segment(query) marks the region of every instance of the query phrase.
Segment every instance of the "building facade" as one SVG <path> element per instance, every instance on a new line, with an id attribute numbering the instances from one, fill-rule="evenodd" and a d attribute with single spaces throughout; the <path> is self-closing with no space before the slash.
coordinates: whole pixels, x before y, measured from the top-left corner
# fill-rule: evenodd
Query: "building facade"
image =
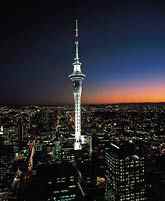
<path id="1" fill-rule="evenodd" d="M 109 148 L 110 149 L 106 150 L 105 157 L 107 167 L 106 174 L 107 179 L 106 190 L 105 196 L 107 201 L 140 201 L 145 200 L 145 192 L 144 171 L 144 158 L 140 153 L 139 147 L 136 151 L 136 145 L 132 143 L 125 143 L 119 146 L 115 144 L 111 143 Z"/>

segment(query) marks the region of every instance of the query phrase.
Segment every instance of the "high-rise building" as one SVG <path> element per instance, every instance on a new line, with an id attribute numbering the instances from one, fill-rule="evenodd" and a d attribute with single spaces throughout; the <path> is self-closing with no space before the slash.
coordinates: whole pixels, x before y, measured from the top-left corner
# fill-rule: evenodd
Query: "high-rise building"
<path id="1" fill-rule="evenodd" d="M 37 169 L 36 174 L 32 179 L 31 184 L 29 187 L 28 192 L 26 196 L 26 200 L 31 201 L 42 201 L 40 200 L 49 201 L 82 201 L 84 196 L 84 193 L 80 183 L 81 179 L 81 177 L 80 179 L 81 174 L 76 168 L 74 164 L 70 162 L 59 161 L 55 163 L 45 164 L 41 164 L 37 166 Z"/>
<path id="2" fill-rule="evenodd" d="M 156 153 L 154 153 L 151 158 L 146 159 L 148 164 L 146 166 L 146 187 L 147 201 L 156 201 L 154 200 L 164 201 L 165 197 L 165 168 L 164 170 L 165 164 L 165 156 L 164 154 L 156 156 Z M 161 149 L 160 151 L 162 151 L 162 146 Z"/>
<path id="3" fill-rule="evenodd" d="M 0 145 L 4 143 L 4 135 L 3 126 L 1 126 L 0 131 Z"/>
<path id="4" fill-rule="evenodd" d="M 13 172 L 11 170 L 11 165 L 14 159 L 14 150 L 12 145 L 1 145 L 0 148 L 0 190 L 3 191 L 3 188 L 7 188 L 9 187 L 13 174 L 12 176 Z"/>
<path id="5" fill-rule="evenodd" d="M 144 158 L 142 154 L 140 152 L 141 149 L 134 144 L 133 143 L 125 142 L 124 144 L 118 145 L 111 143 L 108 150 L 106 150 L 105 157 L 106 162 L 107 166 L 107 170 L 106 175 L 107 179 L 106 190 L 105 196 L 107 201 L 140 201 L 145 200 L 145 192 L 144 171 Z"/>
<path id="6" fill-rule="evenodd" d="M 4 134 L 3 130 L 3 126 L 1 124 L 0 131 L 0 135 L 3 135 Z"/>
<path id="7" fill-rule="evenodd" d="M 82 85 L 82 81 L 85 77 L 85 76 L 81 71 L 81 63 L 79 60 L 79 52 L 78 31 L 78 24 L 76 19 L 76 28 L 75 33 L 76 31 L 75 38 L 75 56 L 73 64 L 74 70 L 73 68 L 73 73 L 69 75 L 69 77 L 71 80 L 73 84 L 73 90 L 75 106 L 75 136 L 74 149 L 76 150 L 80 150 L 81 148 L 81 143 L 82 145 L 81 138 L 81 101 Z"/>
<path id="8" fill-rule="evenodd" d="M 18 143 L 21 144 L 22 144 L 22 143 L 24 139 L 24 129 L 22 117 L 21 119 L 20 117 L 17 123 L 17 127 L 18 137 Z"/>
<path id="9" fill-rule="evenodd" d="M 60 201 L 71 201 L 71 200 L 75 201 L 79 200 L 81 201 L 83 198 L 83 193 L 84 193 L 80 184 L 80 182 L 79 173 L 72 163 L 68 162 L 60 162 L 59 164 L 57 163 L 53 165 L 52 166 L 52 173 L 53 173 L 51 177 L 48 181 L 50 195 L 51 195 L 48 200 L 49 201 L 55 201 L 53 200 Z"/>
<path id="10" fill-rule="evenodd" d="M 61 158 L 62 152 L 61 154 L 62 150 L 62 147 L 60 141 L 56 141 L 54 142 L 53 153 L 53 158 L 56 162 L 56 160 L 61 160 Z"/>

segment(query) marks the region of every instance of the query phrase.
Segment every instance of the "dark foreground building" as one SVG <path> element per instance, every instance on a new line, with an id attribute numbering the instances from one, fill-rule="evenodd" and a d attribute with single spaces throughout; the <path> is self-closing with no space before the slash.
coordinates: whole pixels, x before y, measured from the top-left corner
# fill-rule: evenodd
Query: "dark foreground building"
<path id="1" fill-rule="evenodd" d="M 145 200 L 145 193 L 144 172 L 144 158 L 142 154 L 141 156 L 140 148 L 133 144 L 133 143 L 126 142 L 119 145 L 118 145 L 111 143 L 108 150 L 106 151 L 105 158 L 107 166 L 106 177 L 107 175 L 107 183 L 105 196 L 107 201 L 140 201 Z"/>
<path id="2" fill-rule="evenodd" d="M 165 155 L 162 155 L 157 157 L 154 164 L 151 165 L 153 166 L 148 167 L 149 172 L 147 172 L 147 199 L 148 197 L 147 201 L 157 201 L 157 200 L 161 201 L 165 201 Z"/>
<path id="3" fill-rule="evenodd" d="M 83 192 L 80 185 L 79 184 L 79 174 L 73 164 L 69 162 L 57 162 L 59 163 L 46 164 L 40 165 L 38 168 L 37 173 L 32 179 L 32 181 L 27 193 L 26 200 L 29 201 L 79 201 L 83 200 Z"/>
<path id="4" fill-rule="evenodd" d="M 0 145 L 0 191 L 4 192 L 3 191 L 4 189 L 8 189 L 8 188 L 10 185 L 11 180 L 13 176 L 13 172 L 12 172 L 10 167 L 11 167 L 12 162 L 14 158 L 14 150 L 12 145 Z"/>

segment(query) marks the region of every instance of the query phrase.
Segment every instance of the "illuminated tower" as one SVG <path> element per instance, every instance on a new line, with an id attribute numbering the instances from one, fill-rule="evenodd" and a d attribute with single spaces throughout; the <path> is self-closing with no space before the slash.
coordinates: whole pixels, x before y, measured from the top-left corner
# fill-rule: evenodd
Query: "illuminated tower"
<path id="1" fill-rule="evenodd" d="M 78 33 L 78 23 L 76 19 L 75 41 L 75 56 L 73 64 L 73 72 L 69 77 L 71 80 L 73 84 L 73 90 L 75 106 L 75 136 L 74 149 L 77 150 L 81 149 L 81 101 L 82 85 L 82 81 L 85 77 L 85 76 L 81 71 L 81 63 L 79 60 L 79 52 Z"/>

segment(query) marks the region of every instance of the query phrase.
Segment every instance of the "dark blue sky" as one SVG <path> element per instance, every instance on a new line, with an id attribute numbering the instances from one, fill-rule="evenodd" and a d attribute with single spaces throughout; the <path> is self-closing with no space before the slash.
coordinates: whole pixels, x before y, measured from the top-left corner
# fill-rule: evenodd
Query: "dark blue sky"
<path id="1" fill-rule="evenodd" d="M 82 64 L 82 70 L 86 73 L 87 77 L 84 82 L 83 97 L 83 103 L 135 102 L 150 102 L 165 101 L 165 61 L 164 57 L 165 53 L 165 2 L 157 0 L 153 1 L 149 0 L 127 0 L 99 1 L 74 1 L 55 3 L 55 1 L 27 1 L 26 5 L 8 2 L 1 6 L 1 15 L 0 22 L 1 26 L 0 37 L 1 48 L 0 49 L 0 103 L 15 104 L 51 104 L 73 102 L 71 83 L 67 76 L 72 72 L 73 42 L 74 21 L 77 16 L 79 21 L 80 37 L 80 52 Z"/>

